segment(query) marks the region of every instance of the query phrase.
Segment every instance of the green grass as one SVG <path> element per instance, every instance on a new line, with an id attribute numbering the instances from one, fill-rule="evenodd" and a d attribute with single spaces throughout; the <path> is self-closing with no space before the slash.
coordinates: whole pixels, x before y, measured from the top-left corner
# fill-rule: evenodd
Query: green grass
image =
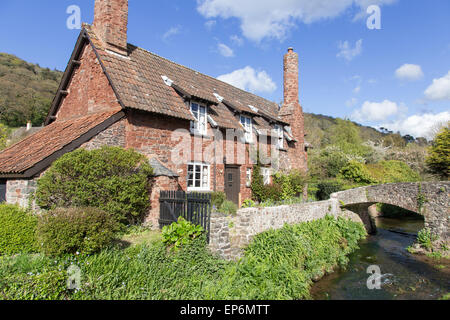
<path id="1" fill-rule="evenodd" d="M 195 240 L 176 252 L 169 250 L 160 240 L 158 232 L 140 231 L 122 237 L 131 244 L 125 248 L 119 245 L 91 256 L 69 256 L 54 258 L 37 255 L 24 254 L 13 257 L 0 257 L 0 299 L 49 300 L 63 299 L 78 300 L 184 300 L 227 300 L 232 299 L 255 300 L 289 300 L 310 298 L 309 289 L 313 279 L 333 270 L 336 266 L 345 266 L 348 260 L 346 256 L 357 248 L 357 241 L 366 235 L 363 225 L 342 219 L 327 218 L 321 220 L 285 227 L 279 230 L 266 232 L 258 235 L 246 250 L 243 259 L 237 262 L 229 262 L 222 260 L 210 253 L 203 238 Z M 81 291 L 66 291 L 67 268 L 74 263 L 82 270 Z"/>

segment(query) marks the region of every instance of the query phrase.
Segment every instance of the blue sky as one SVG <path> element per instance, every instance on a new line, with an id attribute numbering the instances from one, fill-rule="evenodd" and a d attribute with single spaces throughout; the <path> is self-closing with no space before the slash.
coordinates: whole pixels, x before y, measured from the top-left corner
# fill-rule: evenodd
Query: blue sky
<path id="1" fill-rule="evenodd" d="M 150 1 L 130 0 L 129 25 L 129 42 L 206 74 L 225 80 L 273 101 L 280 102 L 283 96 L 283 78 L 282 59 L 288 47 L 292 46 L 300 56 L 300 99 L 305 111 L 339 117 L 347 117 L 367 125 L 388 127 L 392 130 L 416 136 L 426 136 L 434 123 L 450 120 L 450 1 L 446 0 L 258 0 L 154 0 Z M 80 6 L 82 22 L 92 23 L 95 0 L 1 0 L 0 5 L 0 51 L 14 54 L 21 58 L 53 69 L 64 70 L 80 30 L 69 30 L 66 25 L 68 5 Z M 381 10 L 381 30 L 370 30 L 366 24 L 368 17 L 367 6 L 377 4 Z"/>

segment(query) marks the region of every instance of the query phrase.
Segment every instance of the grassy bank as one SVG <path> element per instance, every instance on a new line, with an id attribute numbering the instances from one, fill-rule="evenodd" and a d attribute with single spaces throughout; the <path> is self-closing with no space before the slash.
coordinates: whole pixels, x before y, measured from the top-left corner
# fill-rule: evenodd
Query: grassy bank
<path id="1" fill-rule="evenodd" d="M 198 239 L 175 253 L 168 250 L 157 237 L 148 242 L 135 244 L 123 250 L 120 245 L 95 255 L 87 256 L 69 256 L 57 258 L 26 254 L 10 257 L 0 257 L 0 299 L 74 299 L 128 299 L 132 300 L 145 299 L 173 300 L 184 299 L 308 299 L 310 286 L 313 280 L 332 270 L 338 265 L 343 266 L 348 262 L 346 256 L 357 248 L 357 242 L 366 235 L 362 225 L 349 221 L 328 217 L 321 220 L 286 227 L 280 230 L 266 232 L 257 236 L 247 249 L 243 259 L 238 262 L 226 262 L 212 255 L 207 249 L 204 239 Z M 67 270 L 73 263 L 81 268 L 81 290 L 72 291 L 66 290 Z"/>

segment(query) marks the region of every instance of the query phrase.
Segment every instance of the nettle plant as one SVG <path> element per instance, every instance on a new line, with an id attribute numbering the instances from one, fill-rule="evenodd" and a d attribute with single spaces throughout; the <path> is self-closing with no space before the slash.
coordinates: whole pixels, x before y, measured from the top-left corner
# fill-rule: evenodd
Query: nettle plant
<path id="1" fill-rule="evenodd" d="M 199 238 L 204 232 L 203 227 L 195 225 L 186 220 L 182 217 L 179 217 L 178 222 L 172 224 L 163 228 L 162 233 L 163 242 L 174 250 L 177 250 L 183 246 L 189 244 L 193 240 Z"/>

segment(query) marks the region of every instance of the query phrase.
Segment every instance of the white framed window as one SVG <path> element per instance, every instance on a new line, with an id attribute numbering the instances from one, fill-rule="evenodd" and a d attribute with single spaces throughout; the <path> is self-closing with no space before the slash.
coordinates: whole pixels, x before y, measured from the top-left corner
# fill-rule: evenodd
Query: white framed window
<path id="1" fill-rule="evenodd" d="M 269 168 L 261 168 L 261 174 L 263 177 L 264 186 L 265 185 L 269 185 L 271 182 L 271 169 Z"/>
<path id="2" fill-rule="evenodd" d="M 188 191 L 210 191 L 210 165 L 199 163 L 189 163 L 188 166 L 188 172 L 187 183 Z"/>
<path id="3" fill-rule="evenodd" d="M 240 122 L 244 129 L 245 135 L 245 142 L 248 143 L 252 143 L 253 141 L 252 123 L 252 119 L 250 117 L 242 116 L 241 114 L 240 118 Z"/>
<path id="4" fill-rule="evenodd" d="M 191 121 L 191 132 L 195 134 L 207 135 L 207 107 L 203 105 L 197 103 L 191 102 L 191 104 L 190 108 L 193 115 L 196 120 L 195 121 Z"/>
<path id="5" fill-rule="evenodd" d="M 246 173 L 246 185 L 247 187 L 251 187 L 252 179 L 252 170 L 251 168 L 247 168 Z"/>
<path id="6" fill-rule="evenodd" d="M 277 148 L 280 149 L 284 149 L 284 134 L 283 127 L 280 125 L 275 125 L 275 134 L 277 138 Z"/>

